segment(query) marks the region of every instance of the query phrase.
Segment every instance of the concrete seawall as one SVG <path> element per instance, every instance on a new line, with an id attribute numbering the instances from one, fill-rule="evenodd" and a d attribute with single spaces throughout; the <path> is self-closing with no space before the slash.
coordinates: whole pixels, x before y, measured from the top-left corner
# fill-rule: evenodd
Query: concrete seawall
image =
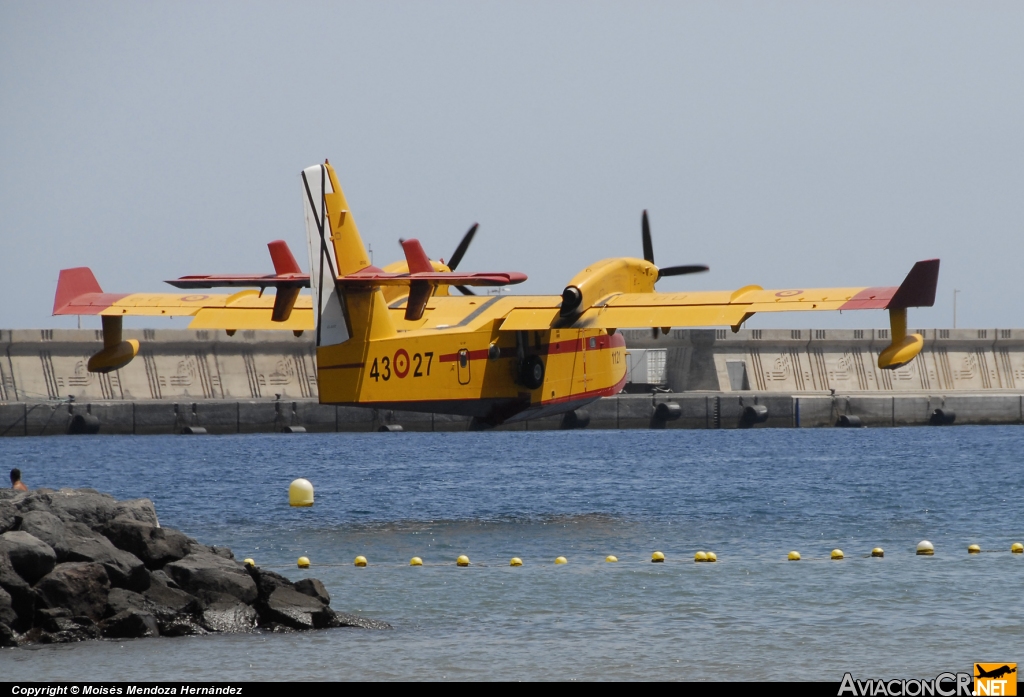
<path id="1" fill-rule="evenodd" d="M 883 330 L 743 330 L 735 335 L 727 330 L 675 330 L 655 338 L 649 330 L 624 330 L 630 352 L 630 393 L 604 399 L 586 407 L 590 428 L 669 428 L 824 427 L 854 415 L 865 426 L 923 425 L 933 423 L 969 424 L 1024 424 L 1024 330 L 990 329 L 923 330 L 927 347 L 914 362 L 894 372 L 876 369 L 877 354 L 889 341 Z M 283 332 L 225 332 L 182 330 L 126 330 L 126 337 L 141 340 L 141 354 L 126 368 L 103 376 L 86 372 L 86 359 L 102 347 L 98 330 L 4 330 L 0 334 L 0 436 L 63 434 L 89 423 L 104 433 L 157 434 L 201 428 L 210 433 L 278 432 L 299 426 L 310 432 L 372 431 L 396 424 L 409 431 L 462 431 L 470 426 L 466 417 L 318 405 L 314 353 L 310 337 Z M 570 425 L 559 416 L 503 427 L 508 430 L 550 430 Z M 679 406 L 658 412 L 663 401 Z M 936 409 L 947 417 L 936 420 Z"/>

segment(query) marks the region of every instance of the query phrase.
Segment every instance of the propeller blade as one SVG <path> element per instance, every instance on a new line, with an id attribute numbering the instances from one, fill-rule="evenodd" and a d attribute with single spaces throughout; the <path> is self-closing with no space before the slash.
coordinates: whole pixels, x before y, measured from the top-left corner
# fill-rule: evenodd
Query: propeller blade
<path id="1" fill-rule="evenodd" d="M 654 260 L 653 248 L 647 210 L 645 209 L 642 215 L 642 238 L 644 259 L 653 264 Z"/>
<path id="2" fill-rule="evenodd" d="M 674 276 L 709 271 L 709 266 L 696 264 L 697 265 L 683 265 L 661 268 L 659 270 L 658 279 L 669 276 Z"/>
<path id="3" fill-rule="evenodd" d="M 449 261 L 448 266 L 452 271 L 455 271 L 462 259 L 474 237 L 478 227 L 478 223 L 474 223 L 469 229 L 462 239 Z"/>
<path id="4" fill-rule="evenodd" d="M 464 295 L 474 296 L 477 294 L 469 288 L 465 286 L 453 286 L 458 290 Z"/>

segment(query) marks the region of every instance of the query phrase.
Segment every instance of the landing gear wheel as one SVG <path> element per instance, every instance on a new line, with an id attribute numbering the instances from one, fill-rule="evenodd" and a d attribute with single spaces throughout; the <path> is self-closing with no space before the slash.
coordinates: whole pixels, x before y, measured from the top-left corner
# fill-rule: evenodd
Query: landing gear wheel
<path id="1" fill-rule="evenodd" d="M 529 389 L 537 389 L 542 386 L 544 378 L 544 366 L 540 356 L 532 355 L 525 360 L 520 371 L 520 382 Z"/>

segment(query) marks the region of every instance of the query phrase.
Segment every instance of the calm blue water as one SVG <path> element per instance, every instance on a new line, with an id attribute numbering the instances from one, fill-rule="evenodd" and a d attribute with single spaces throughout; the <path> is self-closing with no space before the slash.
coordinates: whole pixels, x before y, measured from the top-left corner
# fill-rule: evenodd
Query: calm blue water
<path id="1" fill-rule="evenodd" d="M 4 466 L 20 466 L 30 486 L 90 486 L 124 497 L 150 497 L 163 523 L 299 578 L 294 559 L 306 554 L 332 594 L 334 608 L 387 620 L 394 631 L 333 630 L 306 634 L 219 636 L 103 642 L 0 651 L 4 679 L 688 679 L 839 679 L 847 669 L 859 677 L 933 677 L 943 670 L 967 670 L 973 661 L 1024 661 L 1024 557 L 1008 553 L 1011 542 L 1024 539 L 1021 505 L 1024 427 L 958 427 L 942 429 L 520 432 L 514 433 L 263 435 L 208 437 L 64 437 L 0 440 Z M 294 510 L 287 505 L 287 484 L 301 475 L 316 485 L 316 507 Z M 915 557 L 913 548 L 924 538 L 936 544 L 935 558 Z M 718 564 L 693 564 L 698 548 L 717 552 Z M 967 544 L 997 551 L 968 558 Z M 370 559 L 365 570 L 350 565 L 357 553 Z M 827 560 L 835 546 L 848 555 L 841 563 Z M 655 549 L 669 558 L 662 566 L 648 562 Z M 468 554 L 474 566 L 455 568 L 458 554 Z M 865 556 L 875 545 L 886 549 L 884 560 Z M 424 568 L 406 566 L 414 554 L 424 558 Z M 796 563 L 784 561 L 794 548 L 804 556 Z M 524 559 L 521 569 L 506 566 L 513 555 Z M 620 564 L 603 563 L 607 554 L 617 554 Z"/>

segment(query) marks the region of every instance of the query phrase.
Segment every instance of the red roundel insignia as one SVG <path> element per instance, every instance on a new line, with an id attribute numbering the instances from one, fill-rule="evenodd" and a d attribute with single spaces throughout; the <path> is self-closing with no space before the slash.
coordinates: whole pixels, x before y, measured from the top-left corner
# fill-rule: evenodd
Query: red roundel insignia
<path id="1" fill-rule="evenodd" d="M 791 297 L 802 294 L 805 291 L 801 290 L 786 290 L 775 293 L 776 297 Z"/>
<path id="2" fill-rule="evenodd" d="M 395 375 L 400 378 L 404 378 L 408 373 L 410 366 L 410 361 L 409 356 L 405 349 L 399 349 L 394 355 L 393 363 Z"/>
<path id="3" fill-rule="evenodd" d="M 190 295 L 186 296 L 182 296 L 180 299 L 181 302 L 195 302 L 205 300 L 209 298 L 209 295 Z"/>

